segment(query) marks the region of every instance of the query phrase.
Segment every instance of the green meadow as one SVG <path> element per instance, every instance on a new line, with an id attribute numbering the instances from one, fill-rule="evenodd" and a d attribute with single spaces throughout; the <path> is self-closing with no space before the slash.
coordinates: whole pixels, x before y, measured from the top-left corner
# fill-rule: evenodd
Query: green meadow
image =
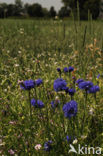
<path id="1" fill-rule="evenodd" d="M 18 156 L 60 156 L 77 155 L 74 153 L 68 153 L 71 143 L 78 150 L 78 143 L 82 146 L 95 147 L 95 155 L 100 155 L 103 149 L 96 151 L 96 147 L 103 148 L 103 21 L 96 21 L 88 20 L 90 21 L 56 20 L 24 20 L 2 19 L 0 22 L 0 156 L 7 156 L 11 155 Z M 56 92 L 53 86 L 55 80 L 60 77 L 60 73 L 57 71 L 57 67 L 61 69 L 61 77 L 66 81 L 69 88 L 75 88 L 76 91 L 73 97 L 63 91 Z M 75 81 L 79 79 L 82 79 L 86 81 L 92 81 L 94 85 L 98 85 L 101 90 L 95 93 L 85 93 L 85 90 L 81 90 Z M 63 108 L 64 104 L 71 101 L 71 99 L 76 101 L 78 105 L 78 110 L 76 116 L 69 118 L 64 116 Z M 33 80 L 41 79 L 44 81 L 41 85 L 30 90 L 23 90 L 20 86 L 21 82 L 32 79 Z M 30 102 L 32 98 L 41 100 L 44 104 L 43 109 L 32 106 Z M 63 71 L 64 67 L 69 67 L 71 66 L 75 69 L 70 73 Z M 51 102 L 56 100 L 58 103 L 55 108 L 51 108 Z M 48 150 L 45 149 L 45 142 L 52 141 L 48 145 Z M 93 156 L 93 149 L 89 155 Z M 69 135 L 69 141 L 67 138 Z"/>

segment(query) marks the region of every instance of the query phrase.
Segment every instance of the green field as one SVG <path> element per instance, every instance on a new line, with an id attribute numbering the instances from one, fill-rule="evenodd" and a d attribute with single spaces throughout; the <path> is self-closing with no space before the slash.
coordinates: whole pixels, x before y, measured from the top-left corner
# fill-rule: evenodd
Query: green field
<path id="1" fill-rule="evenodd" d="M 103 22 L 101 21 L 75 21 L 77 22 L 68 20 L 65 21 L 59 20 L 7 20 L 0 20 L 0 156 L 7 156 L 11 155 L 20 156 L 60 156 L 77 155 L 73 153 L 68 154 L 71 143 L 78 150 L 78 143 L 82 146 L 95 147 L 95 155 L 101 155 L 100 151 L 96 152 L 96 147 L 103 148 Z M 62 72 L 61 77 L 66 81 L 69 88 L 75 88 L 76 91 L 73 97 L 72 97 L 64 91 L 56 92 L 53 87 L 54 81 L 60 76 L 57 70 L 58 66 Z M 79 89 L 78 85 L 74 82 L 74 77 L 76 81 L 81 78 L 86 81 L 92 81 L 94 85 L 98 85 L 100 87 L 100 91 L 95 94 L 93 93 L 87 93 L 83 90 Z M 63 111 L 63 105 L 71 101 L 71 98 L 75 100 L 78 104 L 78 110 L 76 116 L 69 118 L 71 119 L 65 117 Z M 29 79 L 36 80 L 40 78 L 43 80 L 43 84 L 30 90 L 24 90 L 20 88 L 20 81 L 31 80 Z M 32 98 L 39 99 L 44 103 L 44 107 L 41 109 L 33 106 L 29 103 Z M 63 72 L 64 67 L 70 67 L 70 66 L 74 67 L 74 71 L 70 73 Z M 53 109 L 50 102 L 54 100 L 59 101 L 59 104 Z M 44 144 L 50 140 L 53 141 L 47 147 L 51 150 L 46 151 Z M 93 156 L 93 149 L 89 155 Z M 67 141 L 66 136 L 70 137 L 69 141 Z M 36 148 L 39 143 L 40 150 Z M 97 77 L 99 73 L 101 77 Z M 85 149 L 84 152 L 86 156 Z"/>

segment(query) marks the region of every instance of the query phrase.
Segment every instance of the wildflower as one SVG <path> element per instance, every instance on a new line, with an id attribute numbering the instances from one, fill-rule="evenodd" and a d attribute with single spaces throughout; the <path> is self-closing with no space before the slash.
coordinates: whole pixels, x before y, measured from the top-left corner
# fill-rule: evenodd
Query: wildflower
<path id="1" fill-rule="evenodd" d="M 29 90 L 35 87 L 35 81 L 33 80 L 26 80 L 20 83 L 20 85 L 21 89 L 25 90 Z"/>
<path id="2" fill-rule="evenodd" d="M 11 154 L 9 155 L 14 155 L 15 153 L 11 148 L 8 152 Z"/>
<path id="3" fill-rule="evenodd" d="M 72 96 L 73 96 L 76 91 L 74 88 L 70 88 L 69 91 L 69 95 Z"/>
<path id="4" fill-rule="evenodd" d="M 66 118 L 70 118 L 69 119 L 77 114 L 77 102 L 73 100 L 69 102 L 64 105 L 63 108 L 64 115 Z"/>
<path id="5" fill-rule="evenodd" d="M 16 124 L 16 121 L 10 121 L 9 124 L 14 125 Z"/>
<path id="6" fill-rule="evenodd" d="M 66 93 L 66 95 L 69 91 L 69 87 L 65 87 L 64 89 Z"/>
<path id="7" fill-rule="evenodd" d="M 31 99 L 31 104 L 36 108 L 43 108 L 44 107 L 44 103 L 43 102 L 39 100 Z"/>
<path id="8" fill-rule="evenodd" d="M 83 89 L 87 90 L 93 86 L 93 83 L 90 81 L 84 81 L 78 84 L 78 85 L 80 89 Z"/>
<path id="9" fill-rule="evenodd" d="M 64 71 L 65 73 L 69 71 L 70 70 L 66 67 L 65 66 Z"/>
<path id="10" fill-rule="evenodd" d="M 59 78 L 55 80 L 54 83 L 54 89 L 56 92 L 64 90 L 64 88 L 65 88 L 67 84 L 66 81 L 61 78 Z"/>
<path id="11" fill-rule="evenodd" d="M 69 67 L 69 72 L 71 72 L 75 69 L 73 67 Z"/>
<path id="12" fill-rule="evenodd" d="M 84 82 L 84 80 L 83 79 L 79 79 L 75 82 L 78 84 L 82 82 Z"/>
<path id="13" fill-rule="evenodd" d="M 92 108 L 90 108 L 89 113 L 91 115 L 95 114 L 94 113 L 94 109 Z"/>
<path id="14" fill-rule="evenodd" d="M 67 134 L 66 139 L 68 143 L 71 142 L 71 136 L 70 138 Z"/>
<path id="15" fill-rule="evenodd" d="M 74 139 L 73 142 L 73 144 L 77 144 L 78 140 L 76 139 Z"/>
<path id="16" fill-rule="evenodd" d="M 42 84 L 43 83 L 42 79 L 39 79 L 35 81 L 35 84 L 38 86 Z"/>
<path id="17" fill-rule="evenodd" d="M 51 102 L 51 107 L 54 108 L 58 106 L 59 103 L 60 105 L 60 101 L 58 99 Z"/>
<path id="18" fill-rule="evenodd" d="M 95 92 L 100 91 L 100 89 L 98 85 L 94 85 L 96 86 L 91 86 L 93 87 L 89 88 L 88 93 L 97 93 Z"/>
<path id="19" fill-rule="evenodd" d="M 59 68 L 57 68 L 57 70 L 60 74 L 61 73 L 61 69 Z"/>
<path id="20" fill-rule="evenodd" d="M 72 78 L 74 85 L 76 81 L 76 77 L 74 75 Z"/>
<path id="21" fill-rule="evenodd" d="M 40 150 L 42 146 L 40 145 L 42 144 L 37 144 L 35 147 L 36 150 Z"/>
<path id="22" fill-rule="evenodd" d="M 60 68 L 57 68 L 57 70 L 59 73 L 60 79 L 61 77 L 61 73 L 62 73 Z"/>
<path id="23" fill-rule="evenodd" d="M 97 79 L 99 79 L 100 75 L 99 73 L 97 76 Z"/>
<path id="24" fill-rule="evenodd" d="M 51 143 L 52 145 L 52 141 L 51 140 L 49 141 L 44 144 L 44 150 L 46 151 L 50 151 L 52 148 Z"/>

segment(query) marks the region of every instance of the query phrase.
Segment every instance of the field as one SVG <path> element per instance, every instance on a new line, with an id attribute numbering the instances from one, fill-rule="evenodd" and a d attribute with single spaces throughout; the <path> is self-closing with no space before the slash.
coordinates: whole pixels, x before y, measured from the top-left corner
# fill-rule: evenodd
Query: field
<path id="1" fill-rule="evenodd" d="M 44 20 L 4 20 L 6 19 L 0 21 L 0 95 L 0 156 L 7 156 L 11 155 L 20 156 L 63 156 L 84 154 L 85 155 L 101 155 L 103 146 L 103 21 L 87 21 L 89 22 L 80 21 Z M 95 88 L 92 93 L 89 93 L 87 88 L 79 85 L 82 83 L 77 83 L 77 79 L 83 79 L 83 83 L 89 81 L 91 86 L 92 82 L 99 88 L 95 92 Z M 66 87 L 73 88 L 71 92 L 60 87 L 63 85 L 58 86 L 55 80 L 60 77 L 67 82 Z M 35 84 L 37 79 L 43 79 L 40 82 L 33 87 L 26 88 L 25 80 L 34 80 Z M 78 144 L 84 147 L 82 152 L 77 154 L 72 152 L 68 154 L 71 144 L 78 151 Z M 65 104 L 71 101 L 71 99 L 73 104 L 69 111 L 67 106 Z M 91 146 L 95 149 L 88 150 Z M 70 71 L 68 67 L 74 67 Z M 31 98 L 36 100 L 31 102 Z"/>

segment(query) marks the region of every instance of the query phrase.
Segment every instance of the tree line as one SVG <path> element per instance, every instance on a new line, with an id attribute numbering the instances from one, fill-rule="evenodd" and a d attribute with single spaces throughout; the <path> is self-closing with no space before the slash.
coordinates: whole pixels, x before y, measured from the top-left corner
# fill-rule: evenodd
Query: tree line
<path id="1" fill-rule="evenodd" d="M 101 2 L 101 0 L 61 0 L 64 5 L 65 6 L 61 7 L 59 11 L 57 13 L 53 6 L 48 10 L 47 8 L 44 8 L 39 4 L 38 3 L 30 4 L 29 3 L 23 4 L 24 3 L 20 0 L 15 0 L 15 2 L 14 4 L 0 3 L 0 18 L 15 17 L 15 16 L 20 17 L 20 16 L 27 17 L 41 17 L 54 18 L 56 15 L 60 17 L 67 17 L 71 16 L 71 13 L 73 13 L 75 18 L 75 15 L 77 15 L 78 10 L 80 14 L 79 14 L 81 19 L 87 19 L 88 17 L 88 13 L 89 11 L 92 15 L 93 19 L 96 19 L 98 17 L 101 10 L 101 5 L 103 5 Z"/>

